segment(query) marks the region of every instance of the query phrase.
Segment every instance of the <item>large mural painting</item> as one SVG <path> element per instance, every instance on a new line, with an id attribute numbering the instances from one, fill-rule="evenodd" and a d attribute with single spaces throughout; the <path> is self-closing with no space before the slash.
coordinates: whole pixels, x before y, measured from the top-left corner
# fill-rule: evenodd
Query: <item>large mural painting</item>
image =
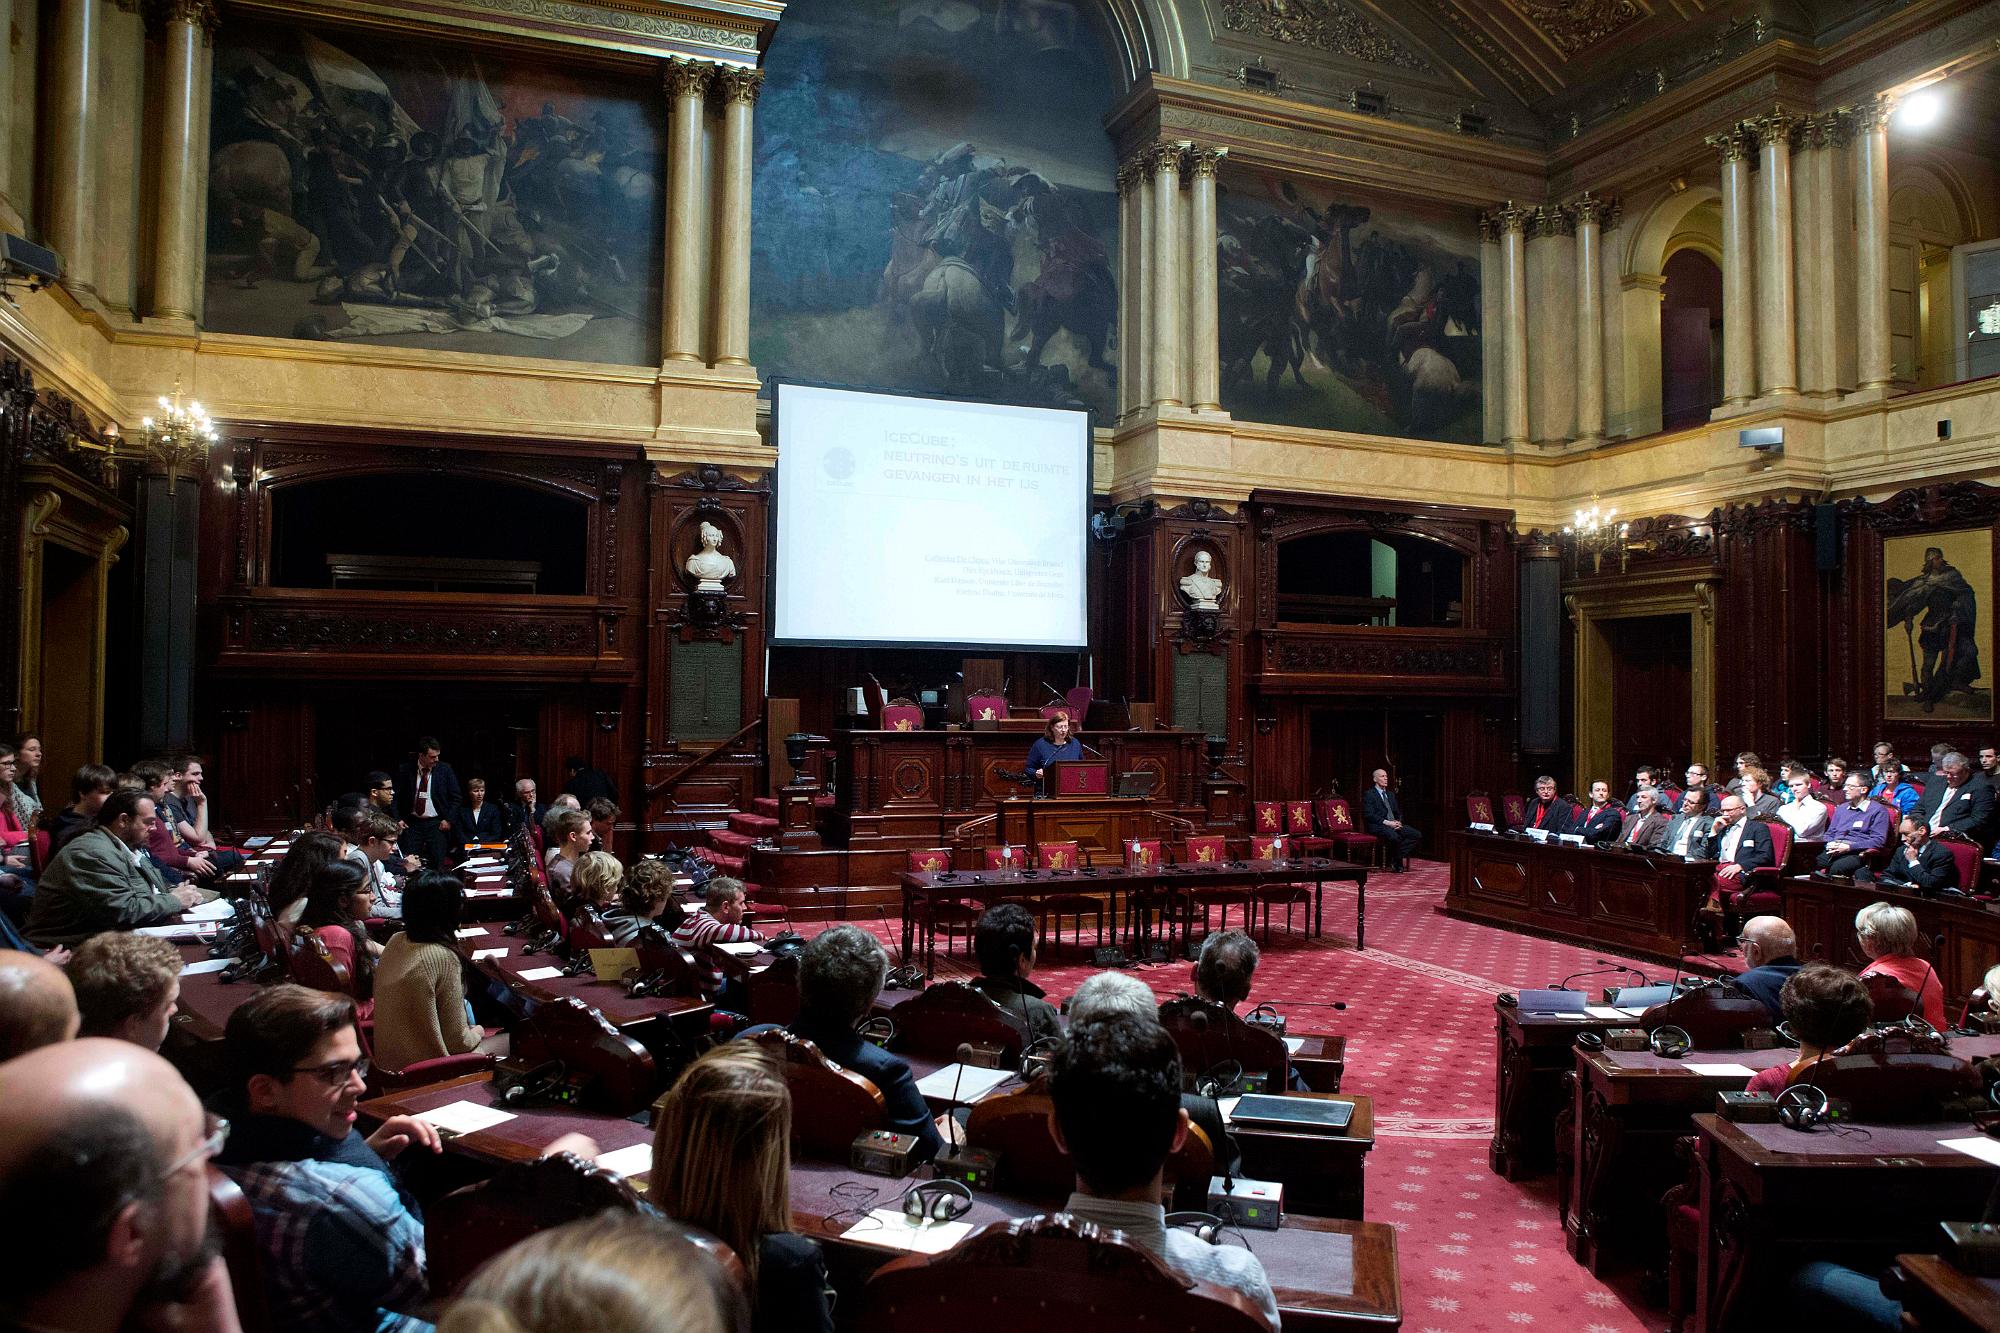
<path id="1" fill-rule="evenodd" d="M 652 82 L 606 70 L 564 71 L 535 60 L 434 41 L 402 41 L 277 23 L 233 22 L 217 31 L 214 65 L 205 326 L 220 332 L 627 364 L 657 364 L 662 251 L 663 96 Z"/>
<path id="2" fill-rule="evenodd" d="M 752 360 L 766 376 L 1094 408 L 1106 422 L 1115 414 L 1117 211 L 1114 155 L 1102 121 L 1117 92 L 1099 35 L 1069 0 L 793 0 L 766 58 L 767 79 L 757 107 L 752 276 Z"/>
<path id="3" fill-rule="evenodd" d="M 1442 441 L 1477 442 L 1481 435 L 1481 320 L 1476 221 L 1471 217 L 1358 199 L 1317 186 L 1243 170 L 1226 173 L 1218 206 L 1221 404 L 1236 417 L 1263 422 Z"/>

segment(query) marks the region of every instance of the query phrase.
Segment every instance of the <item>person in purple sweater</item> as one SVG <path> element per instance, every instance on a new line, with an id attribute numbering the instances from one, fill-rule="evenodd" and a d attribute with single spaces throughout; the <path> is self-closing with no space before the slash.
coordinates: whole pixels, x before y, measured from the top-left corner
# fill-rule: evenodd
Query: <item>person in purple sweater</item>
<path id="1" fill-rule="evenodd" d="M 1843 802 L 1832 810 L 1827 829 L 1825 849 L 1817 862 L 1818 869 L 1828 875 L 1851 878 L 1864 863 L 1862 853 L 1888 845 L 1891 826 L 1891 812 L 1888 807 L 1869 798 L 1867 780 L 1863 774 L 1856 772 L 1848 774 L 1843 787 Z"/>

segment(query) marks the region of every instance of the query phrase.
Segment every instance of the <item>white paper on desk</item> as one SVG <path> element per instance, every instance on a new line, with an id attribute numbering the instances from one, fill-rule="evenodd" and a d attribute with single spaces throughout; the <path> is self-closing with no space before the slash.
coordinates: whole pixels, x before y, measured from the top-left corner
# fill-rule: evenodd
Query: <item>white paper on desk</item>
<path id="1" fill-rule="evenodd" d="M 917 1089 L 925 1098 L 949 1102 L 955 1105 L 970 1105 L 1016 1074 L 1015 1070 L 987 1068 L 954 1063 L 944 1066 L 917 1082 Z"/>
<path id="2" fill-rule="evenodd" d="M 186 976 L 218 972 L 225 969 L 235 960 L 230 958 L 208 959 L 184 965 L 181 969 L 179 975 Z"/>
<path id="3" fill-rule="evenodd" d="M 1960 1152 L 1991 1164 L 2000 1165 L 2000 1142 L 1984 1136 L 1938 1140 L 1939 1146 Z"/>
<path id="4" fill-rule="evenodd" d="M 183 920 L 191 922 L 210 922 L 226 920 L 235 914 L 234 904 L 226 899 L 218 899 L 187 909 L 183 914 Z"/>
<path id="5" fill-rule="evenodd" d="M 1233 1112 L 1241 1097 L 1231 1097 L 1219 1098 L 1217 1103 L 1219 1114 L 1225 1123 L 1231 1123 L 1233 1116 Z"/>
<path id="6" fill-rule="evenodd" d="M 1622 1009 L 1614 1006 L 1598 1005 L 1590 1005 L 1585 1008 L 1584 1012 L 1588 1017 L 1607 1021 L 1632 1020 L 1640 1016 L 1643 1011 L 1636 1009 Z"/>
<path id="7" fill-rule="evenodd" d="M 1684 1067 L 1689 1071 L 1698 1075 L 1708 1077 L 1741 1077 L 1746 1079 L 1754 1076 L 1756 1071 L 1739 1063 L 1697 1063 L 1689 1062 Z"/>
<path id="8" fill-rule="evenodd" d="M 253 849 L 261 848 L 271 843 L 272 839 L 269 835 L 247 838 L 243 845 L 248 848 Z"/>
<path id="9" fill-rule="evenodd" d="M 489 931 L 485 926 L 474 926 L 456 929 L 455 933 L 456 937 L 461 939 L 487 935 Z"/>
<path id="10" fill-rule="evenodd" d="M 507 948 L 501 947 L 474 951 L 471 956 L 474 962 L 488 958 L 506 957 L 508 952 Z"/>
<path id="11" fill-rule="evenodd" d="M 762 942 L 746 941 L 745 942 L 719 943 L 715 947 L 727 953 L 740 957 L 752 957 L 763 951 L 765 946 Z"/>
<path id="12" fill-rule="evenodd" d="M 564 969 L 560 967 L 548 966 L 523 971 L 517 974 L 518 979 L 526 981 L 534 981 L 562 977 Z"/>
<path id="13" fill-rule="evenodd" d="M 843 1238 L 856 1240 L 862 1243 L 886 1246 L 915 1253 L 936 1254 L 950 1249 L 971 1232 L 971 1224 L 960 1221 L 945 1222 L 909 1219 L 900 1209 L 880 1208 L 874 1210 L 843 1234 Z"/>
<path id="14" fill-rule="evenodd" d="M 225 877 L 226 882 L 245 882 L 256 883 L 260 878 L 259 874 L 248 872 L 233 872 Z"/>
<path id="15" fill-rule="evenodd" d="M 1283 1039 L 1289 1054 L 1296 1054 L 1304 1045 L 1304 1038 L 1287 1036 Z"/>
<path id="16" fill-rule="evenodd" d="M 473 1133 L 516 1118 L 514 1113 L 464 1100 L 418 1113 L 418 1117 L 428 1122 L 439 1130 L 459 1134 Z"/>
<path id="17" fill-rule="evenodd" d="M 628 1147 L 600 1154 L 594 1160 L 594 1164 L 614 1173 L 622 1178 L 649 1172 L 652 1166 L 653 1145 L 649 1143 L 639 1143 Z"/>
<path id="18" fill-rule="evenodd" d="M 507 896 L 508 890 L 503 881 L 495 884 L 490 887 L 468 886 L 465 891 L 465 897 L 470 898 L 494 898 Z"/>
<path id="19" fill-rule="evenodd" d="M 200 939 L 214 933 L 213 923 L 195 922 L 183 922 L 175 924 L 137 928 L 134 933 L 150 937 L 181 941 Z"/>

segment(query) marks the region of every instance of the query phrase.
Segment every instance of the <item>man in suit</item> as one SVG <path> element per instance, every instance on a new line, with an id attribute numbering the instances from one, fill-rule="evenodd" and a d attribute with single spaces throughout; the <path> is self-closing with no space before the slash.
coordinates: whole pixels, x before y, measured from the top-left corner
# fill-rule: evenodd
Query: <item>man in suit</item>
<path id="1" fill-rule="evenodd" d="M 504 842 L 510 830 L 510 823 L 504 806 L 486 799 L 487 784 L 483 778 L 475 777 L 466 782 L 467 799 L 459 811 L 454 845 L 462 851 L 467 844 Z"/>
<path id="2" fill-rule="evenodd" d="M 1743 797 L 1731 792 L 1723 797 L 1703 855 L 1718 862 L 1710 895 L 1700 910 L 1698 925 L 1712 943 L 1720 945 L 1720 927 L 1728 897 L 1742 888 L 1749 870 L 1775 865 L 1775 851 L 1768 826 L 1763 821 L 1750 818 Z"/>
<path id="3" fill-rule="evenodd" d="M 1690 787 L 1683 795 L 1681 809 L 1669 823 L 1657 850 L 1685 857 L 1700 857 L 1704 855 L 1713 821 L 1708 812 L 1708 794 L 1704 788 Z"/>
<path id="4" fill-rule="evenodd" d="M 1892 855 L 1877 876 L 1864 866 L 1856 870 L 1854 878 L 1858 884 L 1874 882 L 1928 896 L 1935 896 L 1941 889 L 1958 887 L 1957 861 L 1947 847 L 1931 838 L 1929 827 L 1915 815 L 1902 819 L 1900 830 L 1901 848 Z"/>
<path id="5" fill-rule="evenodd" d="M 1655 791 L 1648 790 L 1637 793 L 1637 806 L 1612 844 L 1617 847 L 1641 851 L 1657 850 L 1668 832 L 1669 818 L 1658 805 Z"/>
<path id="6" fill-rule="evenodd" d="M 1372 784 L 1363 796 L 1363 818 L 1367 831 L 1382 840 L 1392 870 L 1400 873 L 1406 869 L 1409 856 L 1422 837 L 1421 833 L 1404 822 L 1399 800 L 1389 784 L 1389 775 L 1386 769 L 1378 768 L 1372 773 Z"/>
<path id="7" fill-rule="evenodd" d="M 1952 750 L 1940 758 L 1940 780 L 1929 784 L 1914 813 L 1931 835 L 1948 830 L 1986 846 L 1992 839 L 1995 811 L 1995 791 L 1984 775 L 1973 773 L 1969 762 L 1963 754 Z"/>
<path id="8" fill-rule="evenodd" d="M 568 775 L 562 791 L 575 796 L 584 808 L 588 808 L 590 801 L 604 799 L 615 803 L 617 799 L 617 786 L 605 772 L 587 764 L 583 756 L 573 755 L 566 758 L 565 766 Z"/>
<path id="9" fill-rule="evenodd" d="M 1797 943 L 1794 929 L 1781 917 L 1766 915 L 1752 918 L 1743 924 L 1738 940 L 1746 970 L 1735 978 L 1736 986 L 1757 998 L 1769 1011 L 1774 1023 L 1784 1020 L 1779 996 L 1785 983 L 1800 970 L 1801 964 L 1796 955 Z"/>
<path id="10" fill-rule="evenodd" d="M 536 781 L 532 778 L 521 778 L 514 784 L 515 799 L 509 811 L 511 829 L 526 826 L 532 828 L 542 828 L 550 807 L 539 801 Z"/>
<path id="11" fill-rule="evenodd" d="M 1547 774 L 1537 778 L 1535 785 L 1535 799 L 1527 806 L 1524 830 L 1541 830 L 1552 836 L 1572 831 L 1570 825 L 1576 809 L 1558 797 L 1555 779 Z"/>
<path id="12" fill-rule="evenodd" d="M 1710 789 L 1709 773 L 1705 765 L 1699 762 L 1691 762 L 1685 772 L 1685 791 L 1701 790 L 1707 796 L 1709 803 L 1708 808 L 1712 809 L 1717 796 Z"/>
<path id="13" fill-rule="evenodd" d="M 1612 802 L 1609 784 L 1602 780 L 1591 783 L 1589 806 L 1575 812 L 1569 831 L 1580 835 L 1585 842 L 1595 844 L 1614 839 L 1620 831 L 1623 823 L 1624 807 Z"/>
<path id="14" fill-rule="evenodd" d="M 40 948 L 73 944 L 102 931 L 160 924 L 179 912 L 215 897 L 188 883 L 169 890 L 144 851 L 158 818 L 153 800 L 141 791 L 115 791 L 100 807 L 92 828 L 72 838 L 46 868 L 33 895 L 26 934 Z"/>
<path id="15" fill-rule="evenodd" d="M 419 856 L 426 867 L 441 868 L 462 800 L 462 788 L 451 766 L 441 761 L 441 746 L 434 737 L 424 736 L 417 743 L 415 760 L 400 767 L 396 788 L 397 815 L 407 826 L 402 843 L 404 852 Z"/>

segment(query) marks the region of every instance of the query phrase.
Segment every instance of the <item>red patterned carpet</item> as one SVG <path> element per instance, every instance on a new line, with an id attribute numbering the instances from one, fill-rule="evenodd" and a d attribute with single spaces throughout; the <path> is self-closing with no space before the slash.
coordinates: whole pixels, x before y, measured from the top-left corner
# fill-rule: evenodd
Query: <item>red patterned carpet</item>
<path id="1" fill-rule="evenodd" d="M 1349 1038 L 1343 1090 L 1373 1097 L 1379 1140 L 1368 1161 L 1367 1216 L 1399 1229 L 1405 1324 L 1414 1333 L 1487 1333 L 1528 1328 L 1576 1333 L 1637 1333 L 1660 1326 L 1664 1313 L 1640 1303 L 1625 1280 L 1616 1289 L 1589 1276 L 1564 1250 L 1552 1177 L 1510 1185 L 1485 1164 L 1494 1103 L 1494 996 L 1498 991 L 1551 983 L 1610 955 L 1450 919 L 1435 910 L 1445 895 L 1446 866 L 1420 860 L 1408 874 L 1370 876 L 1367 953 L 1352 950 L 1353 889 L 1328 886 L 1325 943 L 1275 931 L 1259 971 L 1253 1000 L 1346 1001 L 1346 1012 L 1304 1008 L 1291 1012 L 1292 1030 L 1341 1032 Z M 1067 995 L 1092 970 L 1072 946 L 1045 960 L 1035 977 L 1055 998 Z M 1136 969 L 1163 998 L 1190 986 L 1187 963 Z M 939 962 L 940 976 L 966 971 L 962 954 Z M 1616 958 L 1657 975 L 1658 965 Z"/>

